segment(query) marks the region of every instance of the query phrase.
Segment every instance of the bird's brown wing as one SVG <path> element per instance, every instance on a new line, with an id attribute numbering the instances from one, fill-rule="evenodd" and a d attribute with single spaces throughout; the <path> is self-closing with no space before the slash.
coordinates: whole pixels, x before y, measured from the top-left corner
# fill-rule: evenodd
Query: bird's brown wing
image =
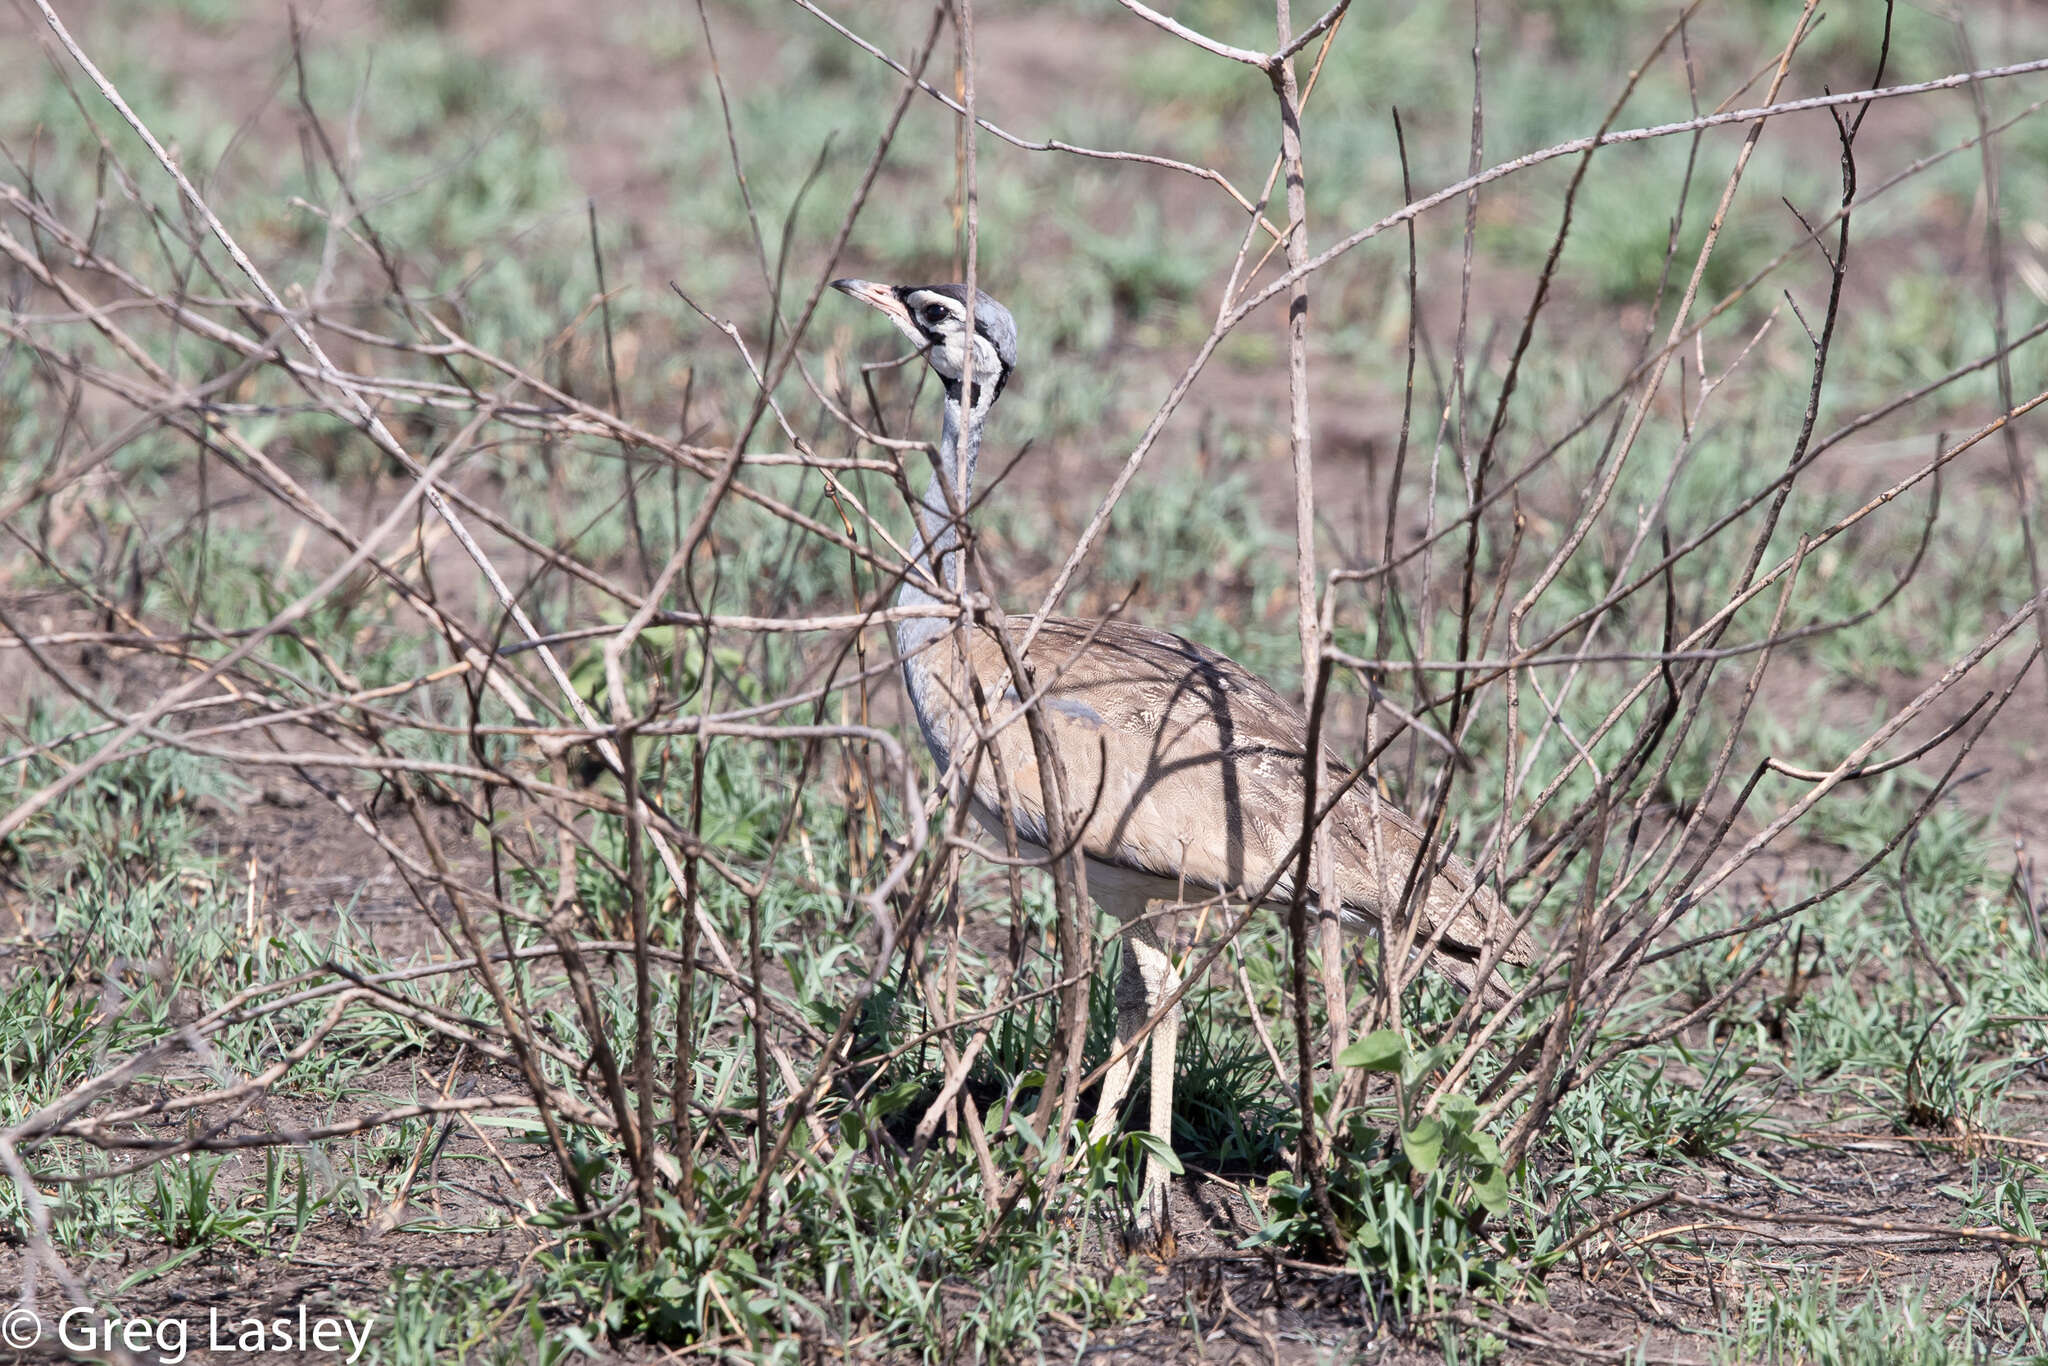
<path id="1" fill-rule="evenodd" d="M 1069 785 L 1069 804 L 1088 810 L 1080 845 L 1090 860 L 1186 886 L 1190 895 L 1254 892 L 1284 863 L 1273 897 L 1284 900 L 1292 889 L 1292 848 L 1301 831 L 1302 763 L 1308 724 L 1300 708 L 1227 656 L 1177 636 L 1125 623 L 1048 618 L 1025 656 Z M 1337 880 L 1345 911 L 1379 924 L 1396 904 L 1422 839 L 1418 825 L 1360 782 L 1348 792 L 1331 823 Z M 1512 923 L 1496 897 L 1484 887 L 1468 899 L 1474 871 L 1460 859 L 1432 859 L 1418 939 L 1443 927 L 1444 970 L 1472 988 L 1470 960 Z M 1021 837 L 1045 844 L 1038 764 L 1021 718 L 998 732 L 996 743 L 1015 795 L 1013 817 Z M 992 634 L 975 632 L 968 654 L 993 717 L 1015 713 L 1017 694 Z M 952 637 L 933 645 L 933 678 L 950 696 L 937 712 L 972 703 Z M 992 813 L 1003 801 L 995 764 L 983 759 L 974 778 L 977 807 Z M 1527 937 L 1517 936 L 1501 957 L 1518 964 L 1532 957 Z M 946 737 L 955 756 L 967 753 L 973 738 L 965 729 Z M 1326 751 L 1323 770 L 1334 778 L 1345 772 Z M 1021 639 L 1028 618 L 1011 618 L 1012 639 Z"/>

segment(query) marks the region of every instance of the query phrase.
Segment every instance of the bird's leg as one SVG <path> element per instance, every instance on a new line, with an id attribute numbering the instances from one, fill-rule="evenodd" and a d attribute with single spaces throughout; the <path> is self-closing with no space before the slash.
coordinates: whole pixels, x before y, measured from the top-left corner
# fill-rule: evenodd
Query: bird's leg
<path id="1" fill-rule="evenodd" d="M 1118 1009 L 1115 1050 L 1118 1057 L 1106 1072 L 1090 1137 L 1095 1142 L 1114 1132 L 1118 1111 L 1134 1079 L 1142 1047 L 1130 1046 L 1178 982 L 1167 947 L 1171 934 L 1161 935 L 1161 919 L 1139 912 L 1124 928 L 1122 965 L 1116 995 Z M 1163 1016 L 1150 1034 L 1151 1080 L 1149 1131 L 1170 1148 L 1174 1068 L 1180 1008 L 1177 1004 Z M 1148 1152 L 1133 1228 L 1132 1243 L 1170 1251 L 1173 1236 L 1166 1215 L 1167 1166 L 1157 1155 Z M 1167 903 L 1155 903 L 1145 909 L 1155 912 Z"/>
<path id="2" fill-rule="evenodd" d="M 1137 932 L 1146 928 L 1142 920 L 1126 924 L 1120 975 L 1116 991 L 1117 1019 L 1112 1063 L 1105 1074 L 1090 1135 L 1091 1143 L 1114 1133 L 1119 1111 L 1135 1075 L 1141 1049 L 1128 1047 L 1149 1016 L 1146 985 L 1133 942 Z"/>
<path id="3" fill-rule="evenodd" d="M 1137 1016 L 1129 1031 L 1132 1035 L 1156 1014 L 1160 1016 L 1151 1036 L 1151 1076 L 1149 1129 L 1163 1151 L 1171 1152 L 1174 1079 L 1180 1012 L 1178 1002 L 1161 1012 L 1161 1006 L 1180 984 L 1169 950 L 1172 920 L 1170 916 L 1163 922 L 1168 934 L 1161 936 L 1162 921 L 1147 918 L 1135 922 L 1125 936 L 1126 962 L 1136 965 L 1140 999 L 1133 1013 Z M 1169 1251 L 1173 1240 L 1166 1199 L 1169 1170 L 1158 1150 L 1147 1155 L 1133 1230 L 1133 1241 Z M 1121 1025 L 1124 992 L 1120 983 L 1119 1000 Z"/>

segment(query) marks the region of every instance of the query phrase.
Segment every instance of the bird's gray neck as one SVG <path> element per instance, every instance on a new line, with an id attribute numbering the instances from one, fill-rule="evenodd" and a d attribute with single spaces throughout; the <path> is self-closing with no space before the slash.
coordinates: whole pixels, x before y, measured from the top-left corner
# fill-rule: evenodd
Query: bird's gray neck
<path id="1" fill-rule="evenodd" d="M 965 554 L 960 548 L 959 524 L 953 511 L 956 501 L 963 514 L 970 500 L 981 438 L 982 420 L 993 397 L 986 386 L 976 385 L 979 392 L 990 396 L 964 415 L 962 398 L 957 383 L 947 388 L 944 407 L 944 423 L 935 472 L 923 498 L 910 557 L 919 570 L 906 578 L 896 600 L 899 606 L 930 605 L 940 601 L 923 586 L 923 576 L 958 593 L 963 587 Z M 898 649 L 906 656 L 945 632 L 951 624 L 945 617 L 910 617 L 897 623 Z"/>

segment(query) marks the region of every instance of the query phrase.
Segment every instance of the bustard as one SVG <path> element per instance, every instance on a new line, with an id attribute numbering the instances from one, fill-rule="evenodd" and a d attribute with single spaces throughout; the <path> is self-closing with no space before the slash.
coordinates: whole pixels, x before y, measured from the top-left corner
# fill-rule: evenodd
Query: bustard
<path id="1" fill-rule="evenodd" d="M 1224 655 L 1181 637 L 1116 620 L 1089 622 L 1049 616 L 1023 655 L 1071 792 L 1097 793 L 1079 836 L 1089 895 L 1125 927 L 1116 1034 L 1121 1059 L 1105 1074 L 1093 1134 L 1107 1132 L 1134 1077 L 1139 1049 L 1126 1047 L 1180 983 L 1151 907 L 1213 894 L 1246 897 L 1265 885 L 1299 840 L 1307 717 L 1270 685 Z M 977 290 L 971 327 L 963 285 L 896 286 L 843 278 L 834 287 L 882 312 L 926 358 L 942 382 L 945 412 L 936 470 L 923 501 L 899 606 L 935 603 L 919 577 L 958 589 L 963 582 L 958 524 L 949 500 L 971 489 L 985 421 L 1016 364 L 1016 325 L 1004 306 Z M 976 743 L 974 692 L 962 667 L 972 668 L 984 698 L 1017 700 L 999 645 L 983 626 L 971 631 L 964 651 L 942 637 L 955 628 L 950 619 L 932 614 L 899 619 L 895 638 L 919 727 L 941 770 L 953 763 L 957 745 Z M 1371 929 L 1397 901 L 1424 834 L 1412 819 L 1354 786 L 1328 821 L 1340 920 Z M 1465 989 L 1497 994 L 1498 983 L 1478 980 L 1481 952 L 1512 924 L 1499 900 L 1454 856 L 1430 858 L 1418 938 L 1442 935 L 1431 963 Z M 1037 760 L 1022 725 L 1009 725 L 993 741 L 1011 784 L 1013 827 L 1025 852 L 1043 858 L 1046 840 Z M 1179 1011 L 1177 1004 L 1160 1017 L 1151 1040 L 1149 1129 L 1168 1150 Z M 1171 1236 L 1165 1212 L 1167 1170 L 1156 1150 L 1147 1157 L 1133 1233 L 1144 1242 Z M 1000 836 L 1003 799 L 995 764 L 978 764 L 971 804 L 980 823 Z M 1527 963 L 1531 945 L 1520 935 L 1498 950 L 1498 962 Z M 1292 876 L 1282 873 L 1270 897 L 1283 904 L 1291 898 Z M 1020 641 L 1028 618 L 1008 619 Z M 1344 771 L 1326 751 L 1325 770 Z"/>

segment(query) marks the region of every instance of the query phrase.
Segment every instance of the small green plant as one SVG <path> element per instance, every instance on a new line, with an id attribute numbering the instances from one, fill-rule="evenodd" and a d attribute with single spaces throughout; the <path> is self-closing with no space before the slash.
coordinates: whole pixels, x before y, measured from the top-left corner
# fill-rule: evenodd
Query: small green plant
<path id="1" fill-rule="evenodd" d="M 1967 1326 L 1952 1325 L 1928 1308 L 1919 1293 L 1909 1290 L 1888 1295 L 1876 1285 L 1861 1302 L 1844 1302 L 1838 1283 L 1805 1280 L 1790 1290 L 1764 1289 L 1751 1293 L 1730 1329 L 1719 1359 L 1763 1366 L 1946 1366 L 1952 1362 L 1984 1359 L 1984 1348 Z"/>
<path id="2" fill-rule="evenodd" d="M 1711 1062 L 1703 1079 L 1696 1084 L 1682 1084 L 1668 1079 L 1668 1060 L 1660 1059 L 1652 1071 L 1640 1076 L 1616 1110 L 1637 1131 L 1646 1146 L 1663 1148 L 1696 1162 L 1717 1157 L 1735 1145 L 1760 1117 L 1758 1109 L 1743 1104 L 1737 1087 L 1753 1065 L 1749 1060 L 1736 1061 L 1724 1068 L 1726 1049 Z"/>
<path id="3" fill-rule="evenodd" d="M 711 1255 L 730 1229 L 716 1224 L 699 1224 L 687 1218 L 675 1196 L 664 1193 L 653 1212 L 659 1242 L 653 1249 L 642 1245 L 638 1206 L 626 1206 L 610 1217 L 592 1221 L 559 1249 L 547 1270 L 584 1305 L 580 1319 L 598 1336 L 616 1339 L 643 1337 L 658 1343 L 681 1346 L 727 1327 L 752 1337 L 748 1329 L 765 1330 L 760 1297 L 774 1288 L 760 1277 L 755 1257 L 743 1247 L 731 1248 L 713 1264 Z M 572 1212 L 564 1210 L 556 1226 L 573 1231 Z"/>
<path id="4" fill-rule="evenodd" d="M 772 1361 L 804 1335 L 869 1336 L 924 1361 L 982 1360 L 1014 1355 L 1040 1344 L 1048 1314 L 1079 1323 L 1111 1323 L 1126 1318 L 1147 1289 L 1142 1271 L 1086 1260 L 1075 1228 L 1021 1214 L 992 1223 L 974 1165 L 934 1149 L 915 1170 L 892 1149 L 863 1154 L 841 1145 L 827 1158 L 773 1174 L 750 1205 L 755 1173 L 748 1167 L 697 1168 L 689 1208 L 675 1191 L 659 1192 L 651 1215 L 656 1237 L 643 1239 L 641 1207 L 615 1190 L 601 1217 L 583 1217 L 565 1203 L 543 1213 L 542 1226 L 559 1232 L 562 1240 L 541 1254 L 530 1288 L 551 1311 L 574 1320 L 566 1340 L 594 1349 L 597 1343 L 639 1339 L 681 1347 L 717 1339 L 747 1341 Z M 617 1171 L 594 1151 L 585 1153 L 580 1167 L 593 1194 L 617 1186 Z M 1101 1162 L 1087 1194 L 1096 1194 L 1139 1154 L 1128 1163 Z M 1027 1143 L 1017 1141 L 998 1156 L 1006 1167 L 1025 1165 Z"/>
<path id="5" fill-rule="evenodd" d="M 1477 1289 L 1503 1289 L 1515 1275 L 1483 1233 L 1486 1217 L 1505 1213 L 1510 1205 L 1505 1158 L 1494 1136 L 1479 1123 L 1479 1105 L 1462 1093 L 1449 1093 L 1427 1114 L 1417 1104 L 1418 1083 L 1444 1061 L 1443 1046 L 1414 1050 L 1399 1031 L 1383 1028 L 1354 1043 L 1339 1056 L 1343 1065 L 1399 1078 L 1405 1104 L 1380 1124 L 1365 1110 L 1327 1117 L 1330 1153 L 1329 1200 L 1348 1260 L 1378 1304 L 1401 1320 L 1420 1315 L 1443 1295 L 1461 1296 Z M 1280 1171 L 1267 1178 L 1268 1223 L 1247 1241 L 1248 1246 L 1278 1245 L 1326 1254 L 1328 1233 L 1308 1182 L 1292 1172 Z"/>
<path id="6" fill-rule="evenodd" d="M 292 1154 L 293 1167 L 288 1176 L 286 1158 L 281 1150 L 273 1147 L 265 1150 L 265 1179 L 257 1215 L 262 1227 L 261 1245 L 273 1247 L 281 1225 L 288 1222 L 290 1235 L 285 1254 L 295 1252 L 317 1212 L 328 1204 L 330 1197 L 314 1195 L 304 1152 Z"/>
<path id="7" fill-rule="evenodd" d="M 153 1197 L 149 1205 L 151 1227 L 166 1244 L 175 1249 L 198 1249 L 220 1237 L 236 1237 L 257 1221 L 254 1215 L 215 1203 L 214 1187 L 223 1159 L 192 1155 L 183 1159 L 161 1163 L 152 1168 Z"/>
<path id="8" fill-rule="evenodd" d="M 395 1274 L 371 1342 L 372 1366 L 437 1366 L 474 1361 L 551 1366 L 570 1357 L 573 1344 L 564 1334 L 550 1329 L 537 1303 L 498 1271 L 464 1272 L 408 1267 Z"/>

